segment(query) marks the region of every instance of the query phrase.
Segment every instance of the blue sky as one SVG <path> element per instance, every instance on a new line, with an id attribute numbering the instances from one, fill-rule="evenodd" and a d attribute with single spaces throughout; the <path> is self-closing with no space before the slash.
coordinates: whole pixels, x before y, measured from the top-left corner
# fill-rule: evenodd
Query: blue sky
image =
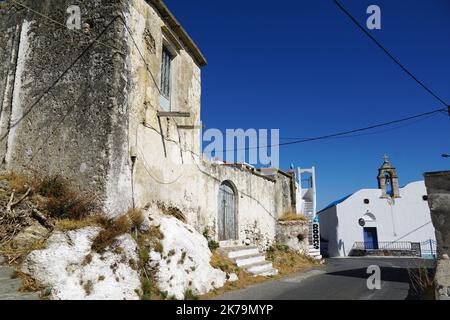
<path id="1" fill-rule="evenodd" d="M 276 2 L 267 0 L 225 1 L 195 0 L 184 1 L 166 0 L 167 4 L 207 57 L 209 64 L 202 71 L 202 119 L 207 127 L 224 130 L 228 128 L 279 128 L 281 137 L 310 137 L 353 129 L 429 111 L 442 106 L 401 70 L 338 9 L 332 0 L 280 0 Z M 422 179 L 423 172 L 450 169 L 450 159 L 440 157 L 440 153 L 450 153 L 450 118 L 444 114 L 437 114 L 418 122 L 412 122 L 394 130 L 378 129 L 378 133 L 288 146 L 280 148 L 280 167 L 287 169 L 291 162 L 302 167 L 316 166 L 319 209 L 345 195 L 362 188 L 375 188 L 377 169 L 381 164 L 383 154 L 387 153 L 398 170 L 400 185 Z M 414 74 L 446 101 L 450 104 L 450 0 L 409 1 L 399 0 L 339 0 L 364 26 L 367 7 L 372 4 L 380 5 L 382 15 L 382 30 L 369 31 Z"/>

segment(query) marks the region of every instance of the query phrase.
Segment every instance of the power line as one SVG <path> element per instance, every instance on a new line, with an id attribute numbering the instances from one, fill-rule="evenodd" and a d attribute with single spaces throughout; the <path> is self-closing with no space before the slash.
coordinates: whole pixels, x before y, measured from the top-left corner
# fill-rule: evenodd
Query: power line
<path id="1" fill-rule="evenodd" d="M 378 41 L 350 14 L 337 0 L 334 0 L 335 4 L 339 7 L 339 9 L 347 15 L 353 23 L 383 51 L 405 72 L 415 81 L 430 94 L 441 103 L 448 108 L 448 104 L 415 76 L 403 65 Z"/>
<path id="2" fill-rule="evenodd" d="M 146 67 L 147 72 L 149 73 L 159 94 L 161 94 L 161 91 L 155 77 L 154 76 L 150 68 L 136 42 L 131 31 L 125 21 L 121 15 L 120 18 L 120 19 L 124 25 L 136 48 L 140 56 Z"/>
<path id="3" fill-rule="evenodd" d="M 414 121 L 400 125 L 396 126 L 396 127 L 380 130 L 373 132 L 364 133 L 334 137 L 335 138 L 351 138 L 363 136 L 380 134 L 400 129 L 409 126 L 428 119 L 435 114 L 431 114 L 429 115 Z M 299 140 L 306 139 L 308 138 L 303 138 L 283 137 L 285 138 L 280 137 L 280 140 Z"/>
<path id="4" fill-rule="evenodd" d="M 48 16 L 40 12 L 35 10 L 28 6 L 22 3 L 15 0 L 10 1 L 28 10 L 57 25 L 60 26 L 85 37 L 90 37 L 89 35 L 84 33 L 84 32 L 74 29 L 70 29 L 64 24 L 56 20 L 55 20 Z M 123 55 L 125 54 L 119 49 L 118 48 L 108 44 L 102 42 L 97 40 L 93 40 L 96 42 L 104 46 L 115 50 Z"/>
<path id="5" fill-rule="evenodd" d="M 438 109 L 424 113 L 419 114 L 400 119 L 395 120 L 377 124 L 365 127 L 336 133 L 309 138 L 301 139 L 295 141 L 276 144 L 272 145 L 252 147 L 243 148 L 239 149 L 221 150 L 216 152 L 222 152 L 241 151 L 253 149 L 259 149 L 265 147 L 270 147 L 283 146 L 297 144 L 314 141 L 323 140 L 327 139 L 365 131 L 398 123 L 404 122 L 406 121 L 423 117 L 446 110 L 441 108 L 442 109 Z"/>

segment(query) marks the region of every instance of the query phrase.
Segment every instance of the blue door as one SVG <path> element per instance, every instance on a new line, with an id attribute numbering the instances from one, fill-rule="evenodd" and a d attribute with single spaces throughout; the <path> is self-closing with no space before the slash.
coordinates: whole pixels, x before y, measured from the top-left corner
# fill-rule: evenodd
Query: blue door
<path id="1" fill-rule="evenodd" d="M 378 249 L 378 244 L 377 231 L 376 227 L 365 227 L 363 230 L 364 239 L 365 249 L 367 250 L 374 249 Z"/>

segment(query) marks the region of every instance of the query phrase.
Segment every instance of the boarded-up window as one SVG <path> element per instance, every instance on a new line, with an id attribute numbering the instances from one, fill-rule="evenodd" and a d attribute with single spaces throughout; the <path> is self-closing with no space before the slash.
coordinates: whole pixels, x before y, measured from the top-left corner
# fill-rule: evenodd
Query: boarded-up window
<path id="1" fill-rule="evenodd" d="M 165 47 L 163 47 L 162 56 L 161 77 L 161 94 L 167 98 L 168 100 L 170 97 L 170 87 L 171 83 L 170 79 L 171 75 L 171 64 L 172 56 L 168 49 Z"/>

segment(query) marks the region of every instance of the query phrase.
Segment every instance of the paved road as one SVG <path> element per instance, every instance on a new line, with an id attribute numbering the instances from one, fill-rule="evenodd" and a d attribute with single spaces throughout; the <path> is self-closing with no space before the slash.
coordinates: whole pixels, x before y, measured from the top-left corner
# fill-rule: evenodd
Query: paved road
<path id="1" fill-rule="evenodd" d="M 385 258 L 341 258 L 327 259 L 326 264 L 322 267 L 282 279 L 263 283 L 246 289 L 230 292 L 218 298 L 226 300 L 230 299 L 267 300 L 338 300 L 342 299 L 373 300 L 397 300 L 414 299 L 413 291 L 410 287 L 408 268 L 426 267 L 431 269 L 435 266 L 433 260 L 427 260 L 407 258 Z M 381 270 L 381 290 L 368 290 L 367 285 L 367 278 L 371 275 L 366 273 L 369 265 L 379 265 Z"/>

